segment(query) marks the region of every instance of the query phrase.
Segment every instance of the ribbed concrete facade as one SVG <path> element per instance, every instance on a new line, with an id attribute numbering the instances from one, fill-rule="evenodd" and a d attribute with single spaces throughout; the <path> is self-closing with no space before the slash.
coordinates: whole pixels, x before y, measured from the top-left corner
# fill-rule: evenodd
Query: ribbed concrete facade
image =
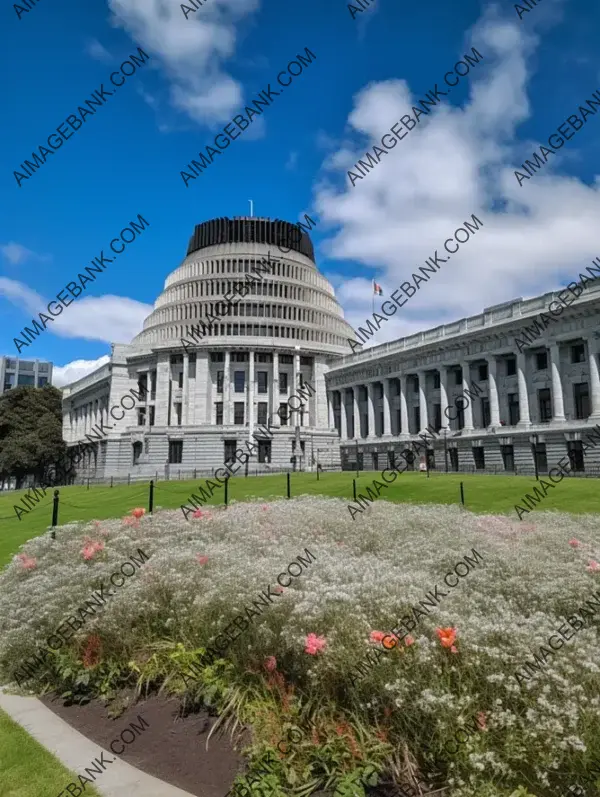
<path id="1" fill-rule="evenodd" d="M 339 466 L 339 435 L 330 423 L 325 386 L 328 361 L 344 353 L 354 332 L 345 321 L 331 285 L 317 270 L 306 223 L 302 231 L 284 221 L 242 217 L 237 219 L 215 219 L 195 227 L 184 262 L 170 274 L 140 334 L 128 345 L 114 345 L 110 363 L 64 389 L 63 435 L 70 446 L 98 439 L 97 451 L 85 456 L 78 475 L 150 477 L 175 472 L 209 471 L 223 465 L 245 441 L 255 439 L 268 420 L 272 427 L 272 439 L 260 439 L 251 467 L 266 470 Z M 311 394 L 299 408 L 298 390 Z"/>
<path id="2" fill-rule="evenodd" d="M 533 472 L 536 462 L 540 473 L 553 468 L 565 456 L 574 472 L 600 474 L 600 378 L 599 374 L 600 322 L 600 267 L 593 264 L 571 289 L 547 294 L 525 301 L 521 299 L 485 309 L 481 314 L 344 357 L 333 364 L 326 377 L 333 423 L 340 434 L 343 467 L 354 467 L 358 456 L 360 468 L 378 470 L 397 463 L 411 440 L 425 441 L 421 463 L 418 457 L 413 466 L 425 465 L 425 447 L 430 469 Z"/>

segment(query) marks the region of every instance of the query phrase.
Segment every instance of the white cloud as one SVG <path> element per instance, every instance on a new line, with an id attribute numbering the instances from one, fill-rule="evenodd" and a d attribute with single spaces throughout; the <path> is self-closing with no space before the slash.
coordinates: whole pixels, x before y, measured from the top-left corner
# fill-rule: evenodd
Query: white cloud
<path id="1" fill-rule="evenodd" d="M 126 29 L 137 43 L 161 60 L 171 81 L 171 100 L 174 106 L 183 111 L 198 123 L 227 121 L 242 103 L 242 86 L 222 70 L 221 63 L 234 54 L 236 42 L 236 24 L 258 9 L 260 0 L 212 0 L 186 19 L 179 3 L 172 0 L 109 0 L 113 25 Z"/>
<path id="2" fill-rule="evenodd" d="M 96 360 L 75 360 L 63 366 L 58 366 L 54 365 L 53 370 L 52 382 L 55 387 L 63 387 L 72 383 L 86 376 L 109 362 L 110 358 L 108 355 L 104 355 Z"/>
<path id="3" fill-rule="evenodd" d="M 381 146 L 381 138 L 432 86 L 417 86 L 414 95 L 403 79 L 371 83 L 356 95 L 346 138 L 324 162 L 322 181 L 315 187 L 315 210 L 321 220 L 337 227 L 338 233 L 321 245 L 330 260 L 353 260 L 365 266 L 365 276 L 345 280 L 340 266 L 338 297 L 345 309 L 347 319 L 356 329 L 372 314 L 371 277 L 383 286 L 384 297 L 376 297 L 375 308 L 436 251 L 444 257 L 443 243 L 474 213 L 485 225 L 386 323 L 371 342 L 379 343 L 481 312 L 484 307 L 549 291 L 579 274 L 600 251 L 600 234 L 596 221 L 600 213 L 600 178 L 589 187 L 577 179 L 559 174 L 579 147 L 576 136 L 536 174 L 520 188 L 513 172 L 553 131 L 537 142 L 517 141 L 517 126 L 531 115 L 527 93 L 529 59 L 538 40 L 517 23 L 502 21 L 490 10 L 474 28 L 467 46 L 456 53 L 457 60 L 474 45 L 484 58 L 463 80 L 471 94 L 462 108 L 445 104 L 426 117 L 375 166 L 353 189 L 345 172 L 375 144 Z M 575 112 L 578 102 L 586 99 L 584 86 L 561 117 Z M 600 125 L 600 121 L 590 116 L 589 125 Z"/>
<path id="4" fill-rule="evenodd" d="M 40 255 L 16 242 L 10 242 L 0 246 L 0 251 L 5 259 L 13 265 L 18 265 L 30 259 L 45 262 L 51 259 L 49 255 Z"/>
<path id="5" fill-rule="evenodd" d="M 91 39 L 86 44 L 85 53 L 95 60 L 105 63 L 110 63 L 114 60 L 113 57 L 103 45 L 95 39 Z"/>
<path id="6" fill-rule="evenodd" d="M 141 331 L 144 319 L 154 310 L 152 306 L 124 297 L 106 295 L 99 297 L 89 297 L 77 298 L 56 317 L 53 322 L 47 322 L 46 331 L 40 334 L 54 333 L 59 337 L 101 341 L 107 343 L 130 343 L 133 337 Z M 31 316 L 24 320 L 21 329 L 28 325 L 31 329 L 31 318 L 39 318 L 39 312 L 47 313 L 48 300 L 21 282 L 0 276 L 0 294 L 13 303 L 18 308 L 26 311 Z M 21 330 L 14 329 L 14 337 L 18 338 Z M 28 346 L 21 349 L 23 356 L 27 355 Z M 35 346 L 37 338 L 29 346 Z"/>
<path id="7" fill-rule="evenodd" d="M 289 171 L 294 171 L 296 167 L 298 160 L 298 151 L 291 151 L 288 157 L 288 159 L 285 165 L 285 169 Z"/>

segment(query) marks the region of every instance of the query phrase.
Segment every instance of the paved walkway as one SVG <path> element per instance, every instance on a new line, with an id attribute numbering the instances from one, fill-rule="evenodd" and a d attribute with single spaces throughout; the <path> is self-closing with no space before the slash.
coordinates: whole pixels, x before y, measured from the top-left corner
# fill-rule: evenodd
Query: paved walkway
<path id="1" fill-rule="evenodd" d="M 105 797 L 121 797 L 125 794 L 132 797 L 193 797 L 189 793 L 147 774 L 116 757 L 113 753 L 102 748 L 71 727 L 34 697 L 24 697 L 6 694 L 0 686 L 0 708 L 19 724 L 37 741 L 58 759 L 72 772 L 85 774 L 85 767 L 90 767 L 93 760 L 104 752 L 106 761 L 116 759 L 97 777 L 93 785 Z M 75 781 L 79 787 L 79 780 L 75 777 Z"/>

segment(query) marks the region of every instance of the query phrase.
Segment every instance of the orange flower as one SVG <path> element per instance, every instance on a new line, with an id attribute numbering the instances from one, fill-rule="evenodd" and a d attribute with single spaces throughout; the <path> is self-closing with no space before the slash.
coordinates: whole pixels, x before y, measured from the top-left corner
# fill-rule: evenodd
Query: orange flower
<path id="1" fill-rule="evenodd" d="M 370 632 L 370 640 L 373 642 L 382 642 L 382 641 L 386 635 L 385 632 L 384 632 L 376 630 Z"/>
<path id="2" fill-rule="evenodd" d="M 457 629 L 454 627 L 448 627 L 446 628 L 437 628 L 435 631 L 443 647 L 448 648 L 454 653 L 458 652 L 454 644 L 457 634 Z"/>
<path id="3" fill-rule="evenodd" d="M 142 517 L 145 513 L 147 511 L 143 508 L 140 507 L 133 509 L 131 513 L 133 517 L 137 518 L 138 519 Z"/>

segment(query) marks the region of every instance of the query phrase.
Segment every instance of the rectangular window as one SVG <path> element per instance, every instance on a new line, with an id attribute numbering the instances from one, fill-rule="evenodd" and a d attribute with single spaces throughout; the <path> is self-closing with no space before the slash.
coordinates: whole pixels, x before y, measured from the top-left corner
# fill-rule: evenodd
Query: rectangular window
<path id="1" fill-rule="evenodd" d="M 485 470 L 485 461 L 484 450 L 483 446 L 477 446 L 472 448 L 474 462 L 476 470 Z"/>
<path id="2" fill-rule="evenodd" d="M 509 425 L 514 426 L 519 422 L 520 418 L 520 413 L 518 397 L 517 393 L 507 395 L 508 403 L 509 421 Z"/>
<path id="3" fill-rule="evenodd" d="M 18 385 L 23 386 L 34 386 L 34 382 L 35 378 L 33 374 L 31 375 L 19 373 L 18 378 Z"/>
<path id="4" fill-rule="evenodd" d="M 433 377 L 433 389 L 439 389 L 440 387 L 440 375 L 439 371 L 435 371 Z"/>
<path id="5" fill-rule="evenodd" d="M 455 376 L 455 385 L 462 385 L 462 370 L 457 370 L 454 372 Z"/>
<path id="6" fill-rule="evenodd" d="M 169 464 L 181 464 L 182 460 L 183 441 L 169 441 L 169 445 L 168 454 Z"/>
<path id="7" fill-rule="evenodd" d="M 588 383 L 575 383 L 573 386 L 574 397 L 575 415 L 576 419 L 584 419 L 590 416 L 589 388 Z"/>
<path id="8" fill-rule="evenodd" d="M 170 363 L 171 365 L 182 364 L 183 362 L 183 355 L 179 355 L 175 354 L 170 356 Z"/>
<path id="9" fill-rule="evenodd" d="M 284 354 L 280 354 L 279 356 L 279 360 L 280 364 L 285 364 L 292 365 L 293 363 L 293 355 Z"/>
<path id="10" fill-rule="evenodd" d="M 568 454 L 570 462 L 570 470 L 581 472 L 585 470 L 584 459 L 583 445 L 582 441 L 568 441 Z"/>
<path id="11" fill-rule="evenodd" d="M 487 428 L 491 422 L 490 409 L 490 405 L 489 398 L 480 398 L 481 403 L 482 425 L 483 428 Z"/>
<path id="12" fill-rule="evenodd" d="M 176 418 L 176 425 L 180 426 L 182 421 L 182 405 L 181 403 L 177 403 L 173 406 L 175 406 Z"/>
<path id="13" fill-rule="evenodd" d="M 516 359 L 517 358 L 513 357 L 506 360 L 506 376 L 516 375 Z"/>
<path id="14" fill-rule="evenodd" d="M 217 391 L 218 395 L 223 393 L 223 389 L 224 371 L 219 370 L 221 371 L 217 371 Z"/>
<path id="15" fill-rule="evenodd" d="M 216 363 L 220 362 L 224 362 L 224 353 L 222 352 L 211 352 L 210 355 L 210 361 Z"/>
<path id="16" fill-rule="evenodd" d="M 552 419 L 551 392 L 549 388 L 538 389 L 539 419 L 541 423 L 548 422 Z"/>
<path id="17" fill-rule="evenodd" d="M 268 404 L 267 402 L 258 402 L 257 419 L 257 423 L 263 425 L 267 424 Z"/>
<path id="18" fill-rule="evenodd" d="M 244 402 L 234 402 L 234 425 L 244 425 Z"/>
<path id="19" fill-rule="evenodd" d="M 544 352 L 539 352 L 535 354 L 536 370 L 547 370 L 548 361 L 547 352 L 543 351 Z"/>
<path id="20" fill-rule="evenodd" d="M 509 471 L 514 471 L 514 449 L 513 445 L 501 445 L 501 453 L 503 461 L 504 470 Z"/>
<path id="21" fill-rule="evenodd" d="M 178 375 L 178 387 L 181 389 L 183 386 L 183 372 L 180 372 Z"/>
<path id="22" fill-rule="evenodd" d="M 188 376 L 191 378 L 195 378 L 196 374 L 196 353 L 189 353 L 189 357 Z"/>
<path id="23" fill-rule="evenodd" d="M 488 365 L 489 364 L 485 363 L 484 364 L 480 364 L 478 367 L 479 381 L 486 381 L 488 378 Z"/>
<path id="24" fill-rule="evenodd" d="M 279 410 L 278 414 L 281 419 L 281 425 L 285 427 L 288 423 L 288 404 L 285 402 L 279 404 Z"/>
<path id="25" fill-rule="evenodd" d="M 260 394 L 266 394 L 268 391 L 268 372 L 258 371 L 257 374 L 257 380 L 258 388 L 257 392 Z"/>
<path id="26" fill-rule="evenodd" d="M 234 384 L 236 393 L 243 393 L 245 386 L 245 371 L 234 371 Z"/>
<path id="27" fill-rule="evenodd" d="M 223 402 L 216 402 L 215 405 L 216 415 L 216 419 L 215 421 L 216 425 L 223 425 Z"/>
<path id="28" fill-rule="evenodd" d="M 279 372 L 279 394 L 287 394 L 288 390 L 288 372 Z"/>
<path id="29" fill-rule="evenodd" d="M 271 441 L 259 440 L 258 443 L 258 462 L 270 464 L 271 460 Z"/>
<path id="30" fill-rule="evenodd" d="M 547 458 L 546 443 L 537 443 L 536 445 L 532 444 L 532 451 L 534 460 L 538 460 L 537 461 L 538 472 L 547 472 Z"/>
<path id="31" fill-rule="evenodd" d="M 237 440 L 224 440 L 224 461 L 226 465 L 235 461 L 235 454 L 237 447 Z"/>
<path id="32" fill-rule="evenodd" d="M 146 415 L 146 409 L 147 408 L 143 407 L 142 408 L 138 408 L 138 421 L 137 425 L 139 426 L 143 426 L 145 425 Z"/>
<path id="33" fill-rule="evenodd" d="M 575 364 L 578 363 L 584 362 L 585 358 L 585 345 L 582 343 L 576 344 L 571 347 L 571 363 Z"/>
<path id="34" fill-rule="evenodd" d="M 150 426 L 154 426 L 155 422 L 155 406 L 153 405 L 149 407 L 149 424 Z"/>

